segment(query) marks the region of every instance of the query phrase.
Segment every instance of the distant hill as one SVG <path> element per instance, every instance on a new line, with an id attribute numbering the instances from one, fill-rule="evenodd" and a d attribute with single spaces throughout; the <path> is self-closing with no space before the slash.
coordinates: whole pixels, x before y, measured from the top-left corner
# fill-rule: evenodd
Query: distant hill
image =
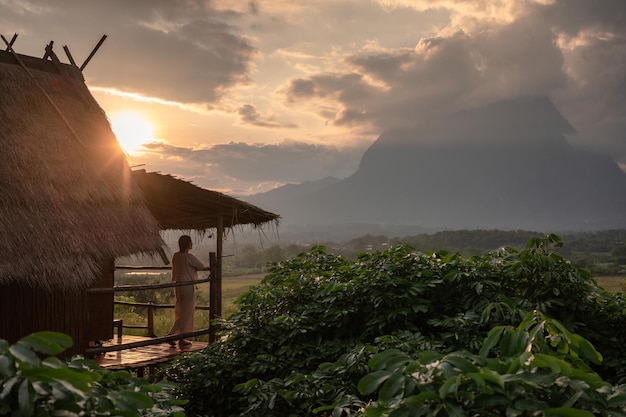
<path id="1" fill-rule="evenodd" d="M 356 225 L 379 228 L 420 228 L 424 230 L 483 229 L 554 231 L 587 231 L 626 227 L 626 175 L 610 157 L 571 147 L 564 135 L 575 133 L 571 125 L 547 98 L 527 98 L 513 101 L 503 102 L 460 113 L 413 128 L 385 131 L 363 155 L 358 171 L 346 179 L 329 179 L 298 185 L 290 185 L 246 198 L 250 202 L 282 215 L 284 225 L 317 228 Z"/>

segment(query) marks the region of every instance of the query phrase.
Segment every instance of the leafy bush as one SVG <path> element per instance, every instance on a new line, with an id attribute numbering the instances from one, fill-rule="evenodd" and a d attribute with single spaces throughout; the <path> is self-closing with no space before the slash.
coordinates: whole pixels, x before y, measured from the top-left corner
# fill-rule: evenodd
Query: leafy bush
<path id="1" fill-rule="evenodd" d="M 175 399 L 173 383 L 150 384 L 145 380 L 133 377 L 125 371 L 112 372 L 98 367 L 95 362 L 78 357 L 66 362 L 54 357 L 72 345 L 70 336 L 53 332 L 39 332 L 26 337 L 11 346 L 7 341 L 0 339 L 0 415 L 25 416 L 80 415 L 97 416 L 101 415 L 132 416 L 184 416 L 183 401 Z"/>
<path id="2" fill-rule="evenodd" d="M 239 312 L 223 323 L 224 339 L 211 345 L 202 353 L 185 357 L 168 370 L 168 376 L 181 384 L 181 392 L 189 401 L 187 413 L 214 416 L 299 416 L 313 413 L 340 415 L 363 410 L 369 415 L 412 415 L 413 411 L 396 411 L 384 404 L 381 413 L 368 406 L 379 399 L 359 383 L 370 371 L 371 359 L 396 351 L 409 358 L 418 357 L 420 366 L 429 364 L 424 358 L 462 357 L 486 373 L 497 371 L 502 378 L 509 374 L 502 364 L 521 359 L 522 351 L 531 345 L 543 355 L 547 355 L 545 346 L 556 343 L 556 360 L 569 363 L 579 380 L 589 378 L 601 386 L 621 396 L 621 387 L 609 385 L 624 383 L 626 366 L 621 350 L 626 340 L 624 299 L 600 289 L 587 271 L 578 267 L 552 251 L 562 243 L 556 235 L 532 239 L 524 250 L 511 248 L 468 258 L 445 252 L 416 252 L 408 246 L 396 246 L 385 251 L 360 254 L 354 261 L 327 253 L 321 246 L 274 266 L 261 284 L 238 298 Z M 537 332 L 529 343 L 528 313 L 560 331 L 540 338 Z M 548 372 L 556 382 L 565 374 L 556 367 L 545 368 L 538 359 L 520 367 L 519 372 Z M 527 397 L 553 396 L 552 388 L 538 384 Z M 604 356 L 604 361 L 591 360 L 594 345 Z M 433 374 L 432 387 L 446 382 Z M 499 344 L 492 344 L 493 332 L 500 332 Z M 485 346 L 495 354 L 495 358 L 484 357 Z M 397 397 L 395 390 L 385 388 L 383 392 Z M 445 373 L 445 381 L 453 374 Z"/>
<path id="3" fill-rule="evenodd" d="M 566 416 L 623 415 L 626 410 L 626 386 L 614 387 L 604 381 L 588 367 L 586 362 L 598 363 L 602 357 L 587 340 L 570 332 L 558 322 L 538 312 L 530 312 L 517 329 L 510 326 L 497 326 L 490 332 L 479 354 L 461 351 L 444 354 L 432 351 L 422 352 L 416 360 L 400 350 L 387 350 L 374 356 L 369 362 L 372 371 L 358 382 L 359 393 L 364 396 L 377 395 L 366 402 L 361 400 L 356 404 L 349 398 L 339 399 L 334 406 L 322 407 L 318 411 L 334 409 L 333 415 L 364 416 L 423 416 L 446 415 L 515 416 Z M 490 351 L 497 346 L 499 354 L 489 358 Z"/>

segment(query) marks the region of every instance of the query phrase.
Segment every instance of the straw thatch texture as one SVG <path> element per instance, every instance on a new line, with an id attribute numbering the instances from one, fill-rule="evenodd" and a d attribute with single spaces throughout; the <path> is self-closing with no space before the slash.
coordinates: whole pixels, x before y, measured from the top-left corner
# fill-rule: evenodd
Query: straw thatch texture
<path id="1" fill-rule="evenodd" d="M 253 205 L 218 192 L 201 188 L 189 182 L 172 176 L 153 172 L 147 173 L 144 169 L 132 172 L 133 177 L 142 191 L 148 207 L 163 229 L 194 230 L 204 230 L 218 227 L 220 217 L 224 228 L 231 228 L 238 225 L 251 225 L 255 227 L 260 227 L 268 222 L 278 226 L 279 215 L 261 209 Z"/>
<path id="2" fill-rule="evenodd" d="M 16 64 L 0 63 L 0 145 L 2 149 L 0 168 L 0 283 L 48 289 L 85 288 L 99 275 L 98 261 L 140 252 L 154 253 L 162 244 L 158 225 L 145 205 L 139 191 L 132 181 L 129 167 L 105 115 L 81 79 L 32 69 L 28 71 Z M 53 106 L 45 97 L 38 85 L 44 88 L 71 126 L 67 126 Z"/>

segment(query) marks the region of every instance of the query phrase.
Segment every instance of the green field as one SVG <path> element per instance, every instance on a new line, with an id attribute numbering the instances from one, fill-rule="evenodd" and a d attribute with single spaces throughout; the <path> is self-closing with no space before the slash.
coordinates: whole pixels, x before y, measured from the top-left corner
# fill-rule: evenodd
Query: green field
<path id="1" fill-rule="evenodd" d="M 236 311 L 236 309 L 233 303 L 238 296 L 244 292 L 251 286 L 258 284 L 263 278 L 265 274 L 253 274 L 249 275 L 244 275 L 229 277 L 223 277 L 222 284 L 222 316 L 226 318 Z M 198 288 L 199 296 L 208 299 L 208 284 Z"/>
<path id="2" fill-rule="evenodd" d="M 608 291 L 615 292 L 622 292 L 626 291 L 626 277 L 622 275 L 615 276 L 606 276 L 594 277 L 600 286 Z"/>

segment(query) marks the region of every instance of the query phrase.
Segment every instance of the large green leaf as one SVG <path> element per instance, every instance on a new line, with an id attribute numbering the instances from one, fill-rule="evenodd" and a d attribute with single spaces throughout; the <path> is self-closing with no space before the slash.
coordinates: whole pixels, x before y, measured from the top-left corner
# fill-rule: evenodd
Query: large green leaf
<path id="1" fill-rule="evenodd" d="M 90 373 L 77 371 L 66 367 L 64 368 L 47 368 L 42 367 L 29 369 L 23 371 L 24 375 L 28 377 L 32 380 L 36 380 L 44 382 L 59 382 L 66 383 L 72 386 L 72 389 L 84 392 L 88 392 L 91 388 L 90 383 L 94 382 L 97 379 Z"/>
<path id="2" fill-rule="evenodd" d="M 397 396 L 402 395 L 404 390 L 405 384 L 405 375 L 400 371 L 396 371 L 383 383 L 379 393 L 379 397 L 381 400 L 388 401 L 392 399 Z"/>
<path id="3" fill-rule="evenodd" d="M 537 353 L 534 357 L 532 361 L 532 365 L 537 367 L 544 368 L 550 368 L 552 372 L 556 374 L 571 375 L 573 371 L 572 366 L 567 362 L 556 357 L 547 354 Z"/>
<path id="4" fill-rule="evenodd" d="M 16 344 L 12 345 L 9 349 L 10 354 L 14 356 L 16 360 L 19 364 L 26 365 L 34 367 L 39 366 L 41 362 L 38 356 L 27 346 L 18 342 Z"/>
<path id="5" fill-rule="evenodd" d="M 463 373 L 478 372 L 479 368 L 468 360 L 469 354 L 465 354 L 462 352 L 456 352 L 444 356 L 443 360 L 451 364 L 458 369 Z"/>
<path id="6" fill-rule="evenodd" d="M 361 394 L 367 395 L 372 393 L 378 390 L 379 386 L 382 384 L 392 375 L 393 371 L 384 370 L 380 370 L 371 373 L 363 377 L 358 383 L 357 388 Z"/>
<path id="7" fill-rule="evenodd" d="M 34 405 L 36 395 L 32 386 L 28 379 L 24 379 L 21 383 L 18 390 L 18 399 L 19 411 L 20 415 L 25 417 L 33 415 Z"/>
<path id="8" fill-rule="evenodd" d="M 597 351 L 593 345 L 586 339 L 577 334 L 573 334 L 572 336 L 573 342 L 574 340 L 573 346 L 576 352 L 583 358 L 591 362 L 596 364 L 600 364 L 603 360 L 601 353 Z"/>
<path id="9" fill-rule="evenodd" d="M 498 343 L 502 334 L 505 330 L 505 326 L 496 326 L 489 331 L 488 335 L 485 339 L 481 348 L 478 354 L 483 357 L 488 357 L 489 353 Z"/>
<path id="10" fill-rule="evenodd" d="M 459 387 L 460 379 L 460 375 L 456 375 L 449 378 L 443 383 L 439 389 L 439 394 L 440 398 L 444 399 L 453 392 L 455 395 Z"/>
<path id="11" fill-rule="evenodd" d="M 71 337 L 62 333 L 49 331 L 42 331 L 27 336 L 21 339 L 19 343 L 26 346 L 36 352 L 39 352 L 48 355 L 56 355 L 71 347 L 73 344 Z"/>
<path id="12" fill-rule="evenodd" d="M 444 356 L 442 353 L 435 351 L 430 350 L 426 350 L 421 353 L 419 361 L 423 364 L 428 364 L 437 361 L 442 360 L 440 359 Z"/>
<path id="13" fill-rule="evenodd" d="M 7 356 L 0 356 L 0 377 L 5 377 L 3 378 L 9 377 L 15 374 L 15 369 L 14 362 Z"/>
<path id="14" fill-rule="evenodd" d="M 415 407 L 422 404 L 426 402 L 435 402 L 440 400 L 440 396 L 433 392 L 425 391 L 418 394 L 409 396 L 404 399 L 404 404 L 408 407 Z"/>
<path id="15" fill-rule="evenodd" d="M 502 376 L 497 372 L 489 368 L 485 367 L 479 370 L 479 372 L 483 379 L 487 381 L 491 382 L 495 384 L 501 388 L 504 388 L 505 382 Z"/>
<path id="16" fill-rule="evenodd" d="M 394 369 L 404 364 L 411 359 L 403 352 L 397 349 L 388 349 L 376 355 L 369 360 L 368 365 L 373 369 Z"/>

